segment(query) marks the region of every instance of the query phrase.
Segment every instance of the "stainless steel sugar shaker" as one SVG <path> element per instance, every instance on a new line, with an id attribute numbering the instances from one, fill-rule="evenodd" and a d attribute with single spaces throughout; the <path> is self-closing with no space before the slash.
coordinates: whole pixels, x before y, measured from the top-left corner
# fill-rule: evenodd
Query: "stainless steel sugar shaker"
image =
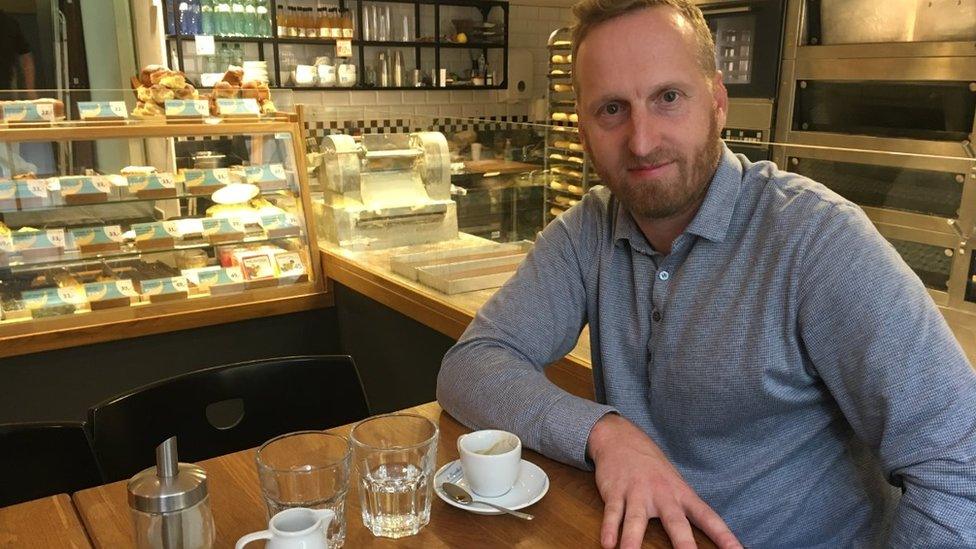
<path id="1" fill-rule="evenodd" d="M 171 437 L 156 447 L 156 466 L 148 468 L 134 475 L 128 482 L 128 499 L 135 530 L 136 546 L 141 549 L 211 549 L 214 541 L 214 523 L 209 500 L 206 471 L 197 465 L 178 462 L 176 437 Z"/>

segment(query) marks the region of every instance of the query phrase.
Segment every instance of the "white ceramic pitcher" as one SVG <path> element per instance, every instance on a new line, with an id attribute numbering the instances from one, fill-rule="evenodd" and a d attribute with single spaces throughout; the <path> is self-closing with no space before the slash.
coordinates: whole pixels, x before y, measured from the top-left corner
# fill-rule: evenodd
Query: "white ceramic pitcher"
<path id="1" fill-rule="evenodd" d="M 327 509 L 290 508 L 279 512 L 273 516 L 269 522 L 269 529 L 248 534 L 240 538 L 237 542 L 235 548 L 240 549 L 249 543 L 259 540 L 268 540 L 266 547 L 270 549 L 328 549 L 328 544 L 326 532 L 330 522 L 334 519 L 334 511 Z"/>

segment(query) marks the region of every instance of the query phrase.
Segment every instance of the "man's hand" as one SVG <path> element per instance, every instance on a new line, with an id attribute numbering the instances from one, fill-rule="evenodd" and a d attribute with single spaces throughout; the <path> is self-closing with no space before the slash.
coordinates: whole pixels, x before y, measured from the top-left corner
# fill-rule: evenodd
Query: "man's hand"
<path id="1" fill-rule="evenodd" d="M 599 420 L 591 431 L 588 442 L 589 454 L 596 466 L 596 484 L 605 504 L 601 536 L 602 547 L 609 549 L 617 545 L 619 532 L 622 524 L 622 534 L 619 538 L 620 549 L 637 548 L 641 546 L 648 520 L 659 517 L 675 549 L 690 549 L 696 547 L 690 524 L 694 524 L 707 535 L 722 549 L 741 549 L 741 545 L 720 516 L 703 501 L 683 479 L 656 444 L 640 429 L 619 415 L 609 414 Z"/>

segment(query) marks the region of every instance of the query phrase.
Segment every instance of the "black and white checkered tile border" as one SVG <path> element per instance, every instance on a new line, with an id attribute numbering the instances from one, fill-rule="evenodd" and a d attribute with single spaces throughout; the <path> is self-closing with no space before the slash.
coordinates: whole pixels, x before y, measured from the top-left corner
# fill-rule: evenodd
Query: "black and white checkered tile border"
<path id="1" fill-rule="evenodd" d="M 335 134 L 347 134 L 352 135 L 374 133 L 406 133 L 430 129 L 449 134 L 470 130 L 481 131 L 501 130 L 511 128 L 512 124 L 529 123 L 529 115 L 517 115 L 515 116 L 500 116 L 480 117 L 476 119 L 454 118 L 449 117 L 439 118 L 433 118 L 431 127 L 421 127 L 416 120 L 407 118 L 360 120 L 348 120 L 344 121 L 336 120 L 325 121 L 321 120 L 306 120 L 304 129 L 308 138 L 314 138 L 318 144 L 325 136 Z"/>

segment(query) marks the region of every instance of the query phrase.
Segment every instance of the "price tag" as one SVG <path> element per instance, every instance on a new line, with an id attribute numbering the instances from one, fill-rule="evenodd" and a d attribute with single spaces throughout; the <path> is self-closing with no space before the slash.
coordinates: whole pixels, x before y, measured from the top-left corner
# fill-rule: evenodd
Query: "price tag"
<path id="1" fill-rule="evenodd" d="M 79 102 L 78 105 L 80 116 L 82 120 L 113 120 L 126 119 L 128 115 L 127 109 L 124 101 L 102 101 L 98 102 Z"/>
<path id="2" fill-rule="evenodd" d="M 350 39 L 338 39 L 336 42 L 336 57 L 352 57 L 352 44 Z"/>
<path id="3" fill-rule="evenodd" d="M 166 100 L 165 105 L 165 117 L 181 117 L 200 118 L 209 116 L 209 105 L 207 100 Z"/>
<path id="4" fill-rule="evenodd" d="M 83 287 L 79 286 L 69 286 L 71 287 L 58 288 L 57 291 L 59 299 L 64 303 L 75 304 L 81 304 L 87 301 Z"/>
<path id="5" fill-rule="evenodd" d="M 242 221 L 238 219 L 222 218 L 202 218 L 203 232 L 203 236 L 220 235 L 237 235 L 245 232 L 245 227 Z"/>
<path id="6" fill-rule="evenodd" d="M 54 108 L 53 104 L 47 103 L 23 102 L 2 105 L 3 120 L 8 123 L 54 122 L 55 118 Z"/>
<path id="7" fill-rule="evenodd" d="M 212 35 L 195 35 L 195 41 L 196 55 L 205 56 L 211 56 L 216 54 L 214 38 Z"/>
<path id="8" fill-rule="evenodd" d="M 21 199 L 27 196 L 21 196 L 21 190 L 26 187 L 26 191 L 32 195 L 40 197 L 47 197 L 48 193 L 48 183 L 44 180 L 28 180 L 24 186 L 18 185 L 18 195 Z"/>
<path id="9" fill-rule="evenodd" d="M 257 102 L 255 98 L 237 99 L 231 99 L 221 98 L 217 100 L 218 111 L 221 116 L 252 116 L 256 117 L 260 115 L 260 110 Z"/>
<path id="10" fill-rule="evenodd" d="M 175 277 L 146 280 L 140 282 L 141 293 L 149 295 L 154 295 L 187 292 L 189 284 L 185 277 Z"/>

